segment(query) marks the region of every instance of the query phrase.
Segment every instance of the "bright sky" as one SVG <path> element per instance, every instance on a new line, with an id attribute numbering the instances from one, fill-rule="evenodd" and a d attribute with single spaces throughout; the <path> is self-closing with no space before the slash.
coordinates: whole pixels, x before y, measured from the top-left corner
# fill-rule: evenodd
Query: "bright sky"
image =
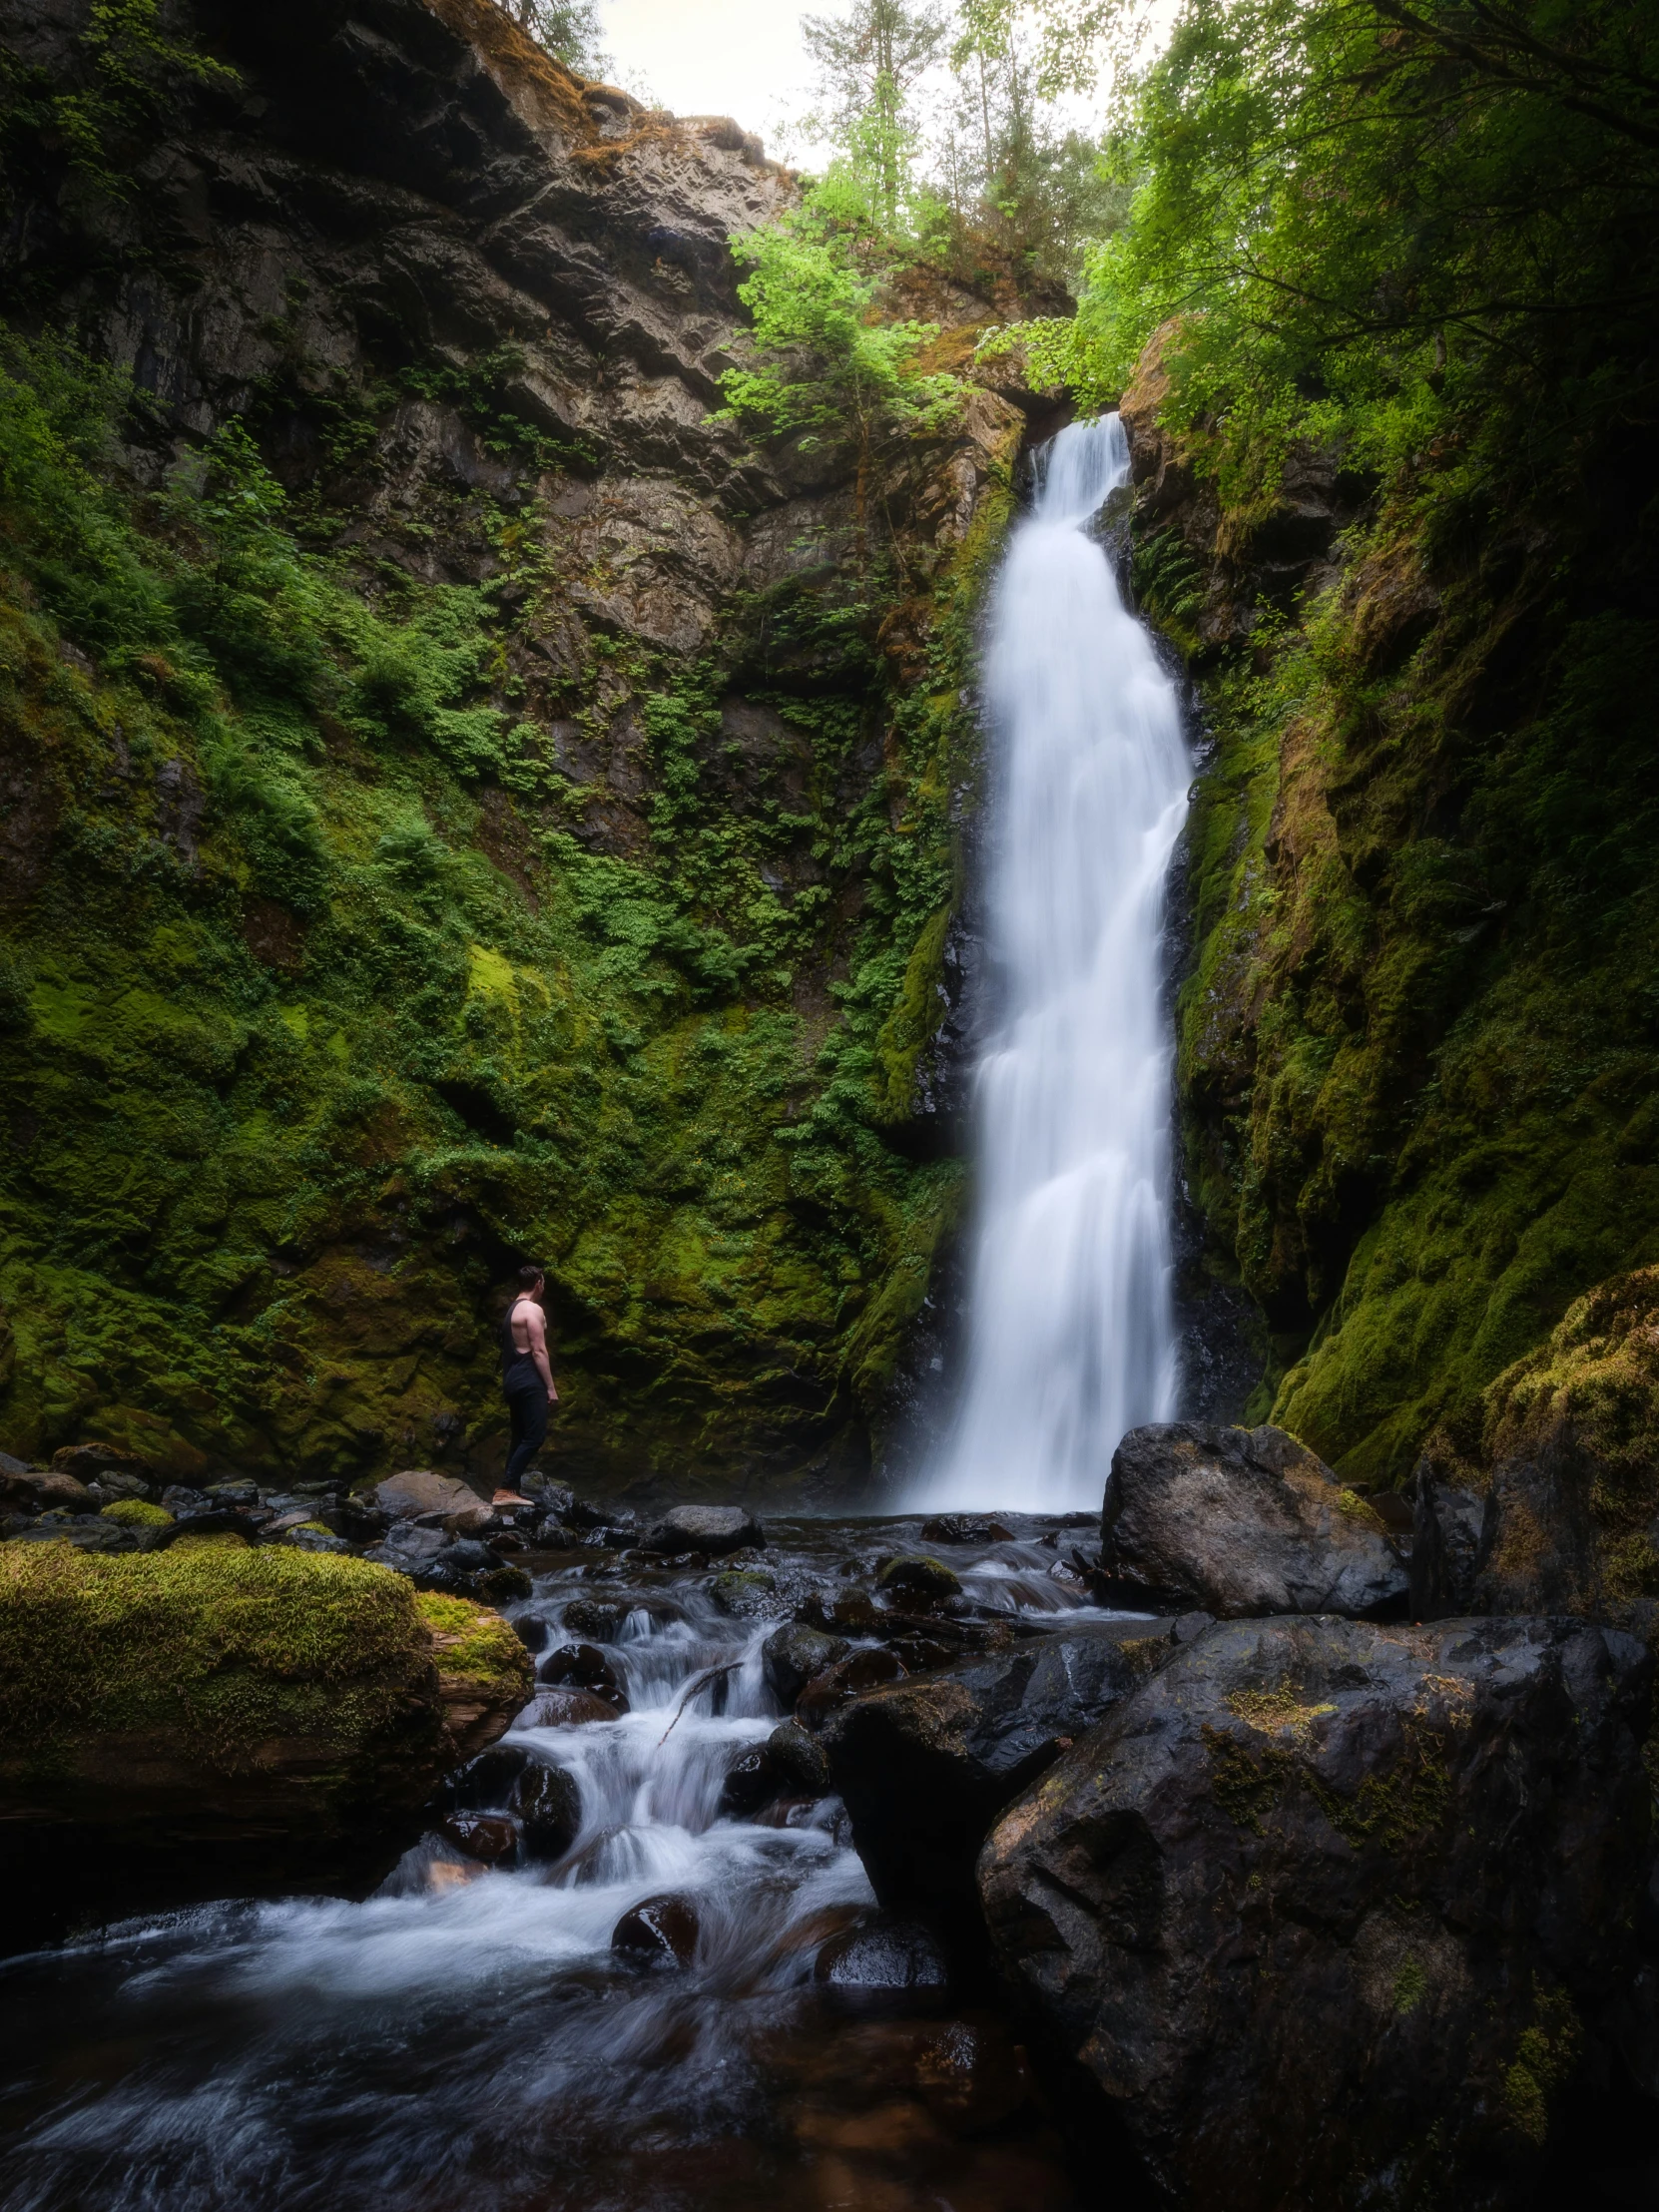
<path id="1" fill-rule="evenodd" d="M 773 143 L 786 116 L 798 115 L 810 102 L 813 73 L 799 32 L 802 13 L 843 14 L 846 0 L 816 0 L 807 8 L 798 0 L 599 0 L 604 42 L 629 90 L 645 92 L 679 115 L 727 114 Z"/>

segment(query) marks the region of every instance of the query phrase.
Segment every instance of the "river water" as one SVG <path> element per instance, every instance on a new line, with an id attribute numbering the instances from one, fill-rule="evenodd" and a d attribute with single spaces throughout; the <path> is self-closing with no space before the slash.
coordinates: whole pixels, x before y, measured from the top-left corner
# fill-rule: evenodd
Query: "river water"
<path id="1" fill-rule="evenodd" d="M 510 1611 L 545 1621 L 555 1645 L 568 1608 L 600 1600 L 615 1612 L 602 1645 L 631 1707 L 617 1720 L 547 1727 L 533 1701 L 507 1739 L 570 1771 L 581 1788 L 581 1833 L 553 1865 L 487 1871 L 429 1833 L 367 1901 L 225 1902 L 133 1922 L 0 1967 L 0 2204 L 15 2212 L 757 2212 L 764 2206 L 906 2212 L 1064 2212 L 1075 2203 L 1053 2127 L 1004 2024 L 973 2008 L 973 1990 L 864 1998 L 823 1986 L 815 1964 L 837 1933 L 871 1922 L 873 1901 L 836 1800 L 799 1805 L 777 1826 L 719 1815 L 726 1768 L 777 1725 L 780 1709 L 763 1678 L 759 1646 L 793 1601 L 870 1581 L 878 1559 L 915 1545 L 914 1521 L 782 1523 L 771 1529 L 772 1618 L 734 1619 L 719 1609 L 706 1576 L 600 1555 L 536 1558 L 535 1597 Z M 1014 1540 L 948 1557 L 975 1606 L 1045 1622 L 1092 1617 L 1063 1563 L 1072 1538 L 1061 1525 L 1013 1517 Z M 613 1929 L 630 1908 L 666 1892 L 688 1901 L 700 1927 L 688 1968 L 633 1965 L 610 1948 Z M 717 1666 L 728 1670 L 685 1701 L 688 1687 Z"/>
<path id="2" fill-rule="evenodd" d="M 1065 428 L 1037 455 L 1034 502 L 1014 531 L 992 600 L 983 664 L 991 772 L 985 925 L 993 991 L 1002 1014 L 976 1074 L 978 1189 L 966 1385 L 954 1427 L 917 1484 L 916 1501 L 936 1507 L 1054 1511 L 1099 1505 L 1113 1448 L 1130 1426 L 1173 1417 L 1178 1381 L 1171 1295 L 1170 1168 L 1172 1042 L 1163 1001 L 1163 895 L 1191 779 L 1176 689 L 1119 590 L 1113 566 L 1091 527 L 1110 494 L 1128 481 L 1130 454 L 1117 416 Z"/>

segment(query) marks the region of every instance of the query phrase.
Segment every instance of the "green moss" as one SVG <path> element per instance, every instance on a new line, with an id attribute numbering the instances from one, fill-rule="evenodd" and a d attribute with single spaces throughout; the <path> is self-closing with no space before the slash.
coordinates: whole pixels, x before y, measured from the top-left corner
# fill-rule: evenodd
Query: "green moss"
<path id="1" fill-rule="evenodd" d="M 462 1599 L 429 1592 L 414 1594 L 414 1611 L 420 1623 L 440 1644 L 439 1662 L 442 1673 L 499 1690 L 527 1689 L 533 1672 L 526 1649 L 509 1625 L 497 1614 Z"/>
<path id="2" fill-rule="evenodd" d="M 958 1165 L 914 1160 L 885 1133 L 929 1036 L 931 973 L 956 882 L 949 800 L 974 767 L 963 685 L 972 668 L 974 610 L 1007 505 L 1006 467 L 965 547 L 921 580 L 880 571 L 733 602 L 700 658 L 595 636 L 557 680 L 537 648 L 571 584 L 547 510 L 445 512 L 436 519 L 494 575 L 489 586 L 435 588 L 321 555 L 318 517 L 281 497 L 241 424 L 216 439 L 189 497 L 138 498 L 116 481 L 98 441 L 121 390 L 62 352 L 0 343 L 0 759 L 41 797 L 33 898 L 6 921 L 0 1115 L 16 1135 L 0 1169 L 0 1431 L 9 1448 L 40 1452 L 89 1431 L 185 1470 L 215 1462 L 340 1479 L 502 1436 L 491 1302 L 512 1258 L 529 1251 L 548 1267 L 562 1381 L 557 1446 L 581 1475 L 717 1477 L 734 1463 L 778 1471 L 828 1450 L 855 1469 L 960 1197 Z M 623 711 L 639 716 L 646 786 L 622 852 L 593 850 L 590 792 L 554 765 L 553 726 L 603 740 Z M 721 705 L 733 690 L 779 717 L 786 770 L 731 759 Z M 255 419 L 275 438 L 311 400 L 265 392 Z"/>
<path id="3" fill-rule="evenodd" d="M 1427 1994 L 1428 1986 L 1427 1977 L 1420 1961 L 1413 1957 L 1407 1957 L 1398 1968 L 1393 1981 L 1391 1996 L 1394 2011 L 1404 2017 L 1414 2010 Z"/>
<path id="4" fill-rule="evenodd" d="M 236 1775 L 257 1770 L 263 1745 L 295 1737 L 314 1741 L 321 1756 L 345 1759 L 396 1735 L 430 1669 L 431 1647 L 420 1605 L 403 1577 L 355 1558 L 268 1549 L 187 1549 L 184 1539 L 164 1552 L 92 1557 L 55 1543 L 0 1545 L 0 1762 L 15 1779 L 49 1778 L 67 1765 L 77 1747 L 103 1736 L 158 1735 L 180 1744 L 191 1759 Z"/>
<path id="5" fill-rule="evenodd" d="M 1532 2145 L 1540 2148 L 1547 2139 L 1554 2100 L 1575 2066 L 1582 2038 L 1573 2002 L 1564 1990 L 1540 1990 L 1534 1986 L 1534 2022 L 1521 2033 L 1514 2058 L 1503 2074 L 1503 2106 L 1512 2127 Z"/>
<path id="6" fill-rule="evenodd" d="M 141 1499 L 121 1499 L 101 1509 L 101 1516 L 123 1526 L 139 1528 L 172 1526 L 174 1516 L 161 1506 Z"/>
<path id="7" fill-rule="evenodd" d="M 1293 1686 L 1281 1685 L 1265 1691 L 1237 1693 L 1229 1702 L 1253 1734 L 1244 1738 L 1230 1730 L 1206 1726 L 1203 1733 L 1212 1768 L 1212 1794 L 1230 1820 L 1260 1836 L 1273 1809 L 1293 1792 L 1310 1797 L 1338 1833 L 1357 1849 L 1375 1845 L 1389 1853 L 1442 1826 L 1450 1811 L 1451 1778 L 1440 1733 L 1417 1718 L 1404 1720 L 1402 1752 L 1388 1773 L 1369 1772 L 1352 1795 L 1336 1789 L 1318 1772 L 1309 1755 L 1312 1724 L 1318 1715 L 1336 1710 L 1332 1705 L 1307 1705 Z"/>

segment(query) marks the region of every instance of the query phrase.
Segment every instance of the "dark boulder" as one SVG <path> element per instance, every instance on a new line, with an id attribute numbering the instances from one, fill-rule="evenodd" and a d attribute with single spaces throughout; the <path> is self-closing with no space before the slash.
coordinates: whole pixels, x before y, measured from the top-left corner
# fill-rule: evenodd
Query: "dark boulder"
<path id="1" fill-rule="evenodd" d="M 797 1608 L 796 1618 L 805 1625 L 827 1634 L 850 1638 L 879 1635 L 889 1617 L 875 1605 L 869 1591 L 860 1586 L 830 1594 L 819 1590 L 809 1594 Z"/>
<path id="2" fill-rule="evenodd" d="M 518 1777 L 509 1796 L 509 1808 L 519 1821 L 525 1855 L 532 1860 L 553 1861 L 562 1857 L 573 1845 L 582 1825 L 580 1788 L 571 1774 L 542 1760 L 530 1759 Z"/>
<path id="3" fill-rule="evenodd" d="M 618 1714 L 629 1711 L 629 1701 L 614 1667 L 597 1647 L 585 1642 L 560 1645 L 539 1662 L 536 1672 L 538 1685 L 580 1689 L 602 1699 Z"/>
<path id="4" fill-rule="evenodd" d="M 710 1598 L 722 1613 L 735 1618 L 762 1617 L 779 1609 L 775 1601 L 776 1579 L 769 1571 L 750 1569 L 735 1569 L 716 1575 L 708 1585 Z"/>
<path id="5" fill-rule="evenodd" d="M 551 1633 L 547 1622 L 538 1616 L 525 1615 L 512 1620 L 511 1625 L 515 1633 L 528 1651 L 535 1655 L 546 1652 Z"/>
<path id="6" fill-rule="evenodd" d="M 1477 1610 L 1477 1579 L 1483 1556 L 1484 1499 L 1476 1493 L 1444 1483 L 1433 1463 L 1426 1457 L 1419 1462 L 1413 1484 L 1414 1508 L 1408 1582 L 1408 1614 L 1416 1621 L 1463 1617 Z"/>
<path id="7" fill-rule="evenodd" d="M 986 1547 L 1013 1540 L 1012 1533 L 1002 1522 L 988 1517 L 960 1514 L 946 1514 L 930 1518 L 922 1524 L 919 1534 L 923 1543 Z"/>
<path id="8" fill-rule="evenodd" d="M 828 1758 L 820 1742 L 797 1722 L 791 1720 L 781 1723 L 767 1740 L 766 1749 L 771 1760 L 783 1777 L 790 1792 L 798 1796 L 818 1798 L 827 1794 L 831 1786 Z"/>
<path id="9" fill-rule="evenodd" d="M 953 1570 L 936 1559 L 921 1553 L 893 1558 L 881 1570 L 877 1578 L 877 1587 L 883 1594 L 914 1603 L 934 1603 L 960 1594 L 961 1584 Z"/>
<path id="10" fill-rule="evenodd" d="M 797 1718 L 809 1729 L 820 1730 L 835 1710 L 846 1701 L 876 1687 L 902 1678 L 907 1671 L 897 1653 L 887 1646 L 854 1650 L 814 1677 L 805 1687 L 796 1701 Z"/>
<path id="11" fill-rule="evenodd" d="M 845 1657 L 849 1648 L 845 1640 L 798 1622 L 785 1623 L 768 1637 L 762 1648 L 762 1665 L 767 1682 L 786 1710 L 792 1709 L 808 1682 Z"/>
<path id="12" fill-rule="evenodd" d="M 671 1894 L 649 1899 L 627 1912 L 616 1925 L 611 1939 L 612 1949 L 641 1963 L 657 1966 L 686 1967 L 694 1961 L 699 1936 L 699 1922 L 694 1908 L 686 1899 Z"/>
<path id="13" fill-rule="evenodd" d="M 616 1643 L 629 1607 L 621 1600 L 585 1597 L 575 1599 L 565 1607 L 560 1626 L 565 1631 L 598 1644 Z"/>
<path id="14" fill-rule="evenodd" d="M 474 1812 L 457 1812 L 444 1817 L 438 1824 L 438 1834 L 464 1855 L 485 1865 L 510 1865 L 516 1860 L 519 1840 L 515 1822 L 504 1815 Z"/>
<path id="15" fill-rule="evenodd" d="M 829 1939 L 815 1961 L 815 1978 L 820 1987 L 852 2010 L 922 2009 L 945 2000 L 951 1975 L 943 1951 L 931 1931 L 919 1922 L 884 1914 Z"/>
<path id="16" fill-rule="evenodd" d="M 1311 1452 L 1283 1431 L 1177 1423 L 1145 1426 L 1128 1432 L 1114 1454 L 1102 1517 L 1101 1571 L 1127 1595 L 1157 1607 L 1200 1606 L 1224 1618 L 1289 1613 L 1389 1617 L 1404 1612 L 1407 1571 L 1374 1511 Z"/>
<path id="17" fill-rule="evenodd" d="M 829 1718 L 821 1740 L 832 1786 L 846 1802 L 854 1842 L 882 1906 L 941 1913 L 972 1935 L 978 1923 L 973 1865 L 996 1814 L 1143 1680 L 1149 1667 L 1167 1657 L 1171 1646 L 1087 1631 L 1048 1637 L 999 1655 L 960 1660 L 920 1680 L 904 1679 L 849 1700 Z"/>
<path id="18" fill-rule="evenodd" d="M 763 1548 L 767 1541 L 761 1525 L 745 1508 L 689 1505 L 673 1508 L 640 1539 L 640 1548 L 652 1552 L 675 1555 L 697 1553 L 708 1557 L 721 1556 L 746 1547 Z"/>
<path id="19" fill-rule="evenodd" d="M 587 1690 L 560 1687 L 538 1690 L 527 1716 L 528 1725 L 553 1728 L 581 1726 L 614 1721 L 619 1717 L 616 1707 L 605 1699 Z"/>
<path id="20" fill-rule="evenodd" d="M 1095 2081 L 1169 2201 L 1195 2212 L 1325 2212 L 1325 2208 L 1435 2202 L 1485 2212 L 1531 2202 L 1541 2148 L 1593 2016 L 1631 1973 L 1629 1933 L 1646 1881 L 1650 1814 L 1640 1747 L 1648 1725 L 1650 1660 L 1632 1637 L 1570 1622 L 1515 1619 L 1393 1628 L 1332 1619 L 1220 1623 L 1169 1661 L 1003 1814 L 978 1866 L 981 1897 L 1001 1968 Z"/>

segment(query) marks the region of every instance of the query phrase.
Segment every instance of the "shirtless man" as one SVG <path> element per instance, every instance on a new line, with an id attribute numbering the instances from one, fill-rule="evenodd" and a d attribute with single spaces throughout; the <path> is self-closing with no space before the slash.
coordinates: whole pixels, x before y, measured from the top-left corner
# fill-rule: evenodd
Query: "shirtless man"
<path id="1" fill-rule="evenodd" d="M 549 1360 L 545 1319 L 540 1302 L 545 1280 L 542 1270 L 530 1265 L 519 1270 L 517 1295 L 502 1328 L 503 1387 L 510 1413 L 511 1441 L 503 1479 L 507 1492 L 516 1491 L 519 1479 L 537 1457 L 546 1436 L 549 1405 L 558 1399 Z"/>

